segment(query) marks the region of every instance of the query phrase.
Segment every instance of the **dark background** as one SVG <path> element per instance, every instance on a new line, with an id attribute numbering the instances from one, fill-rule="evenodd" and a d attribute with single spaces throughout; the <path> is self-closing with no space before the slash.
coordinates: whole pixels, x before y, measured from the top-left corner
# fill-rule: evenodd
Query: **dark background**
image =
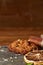
<path id="1" fill-rule="evenodd" d="M 13 28 L 18 27 L 31 27 L 35 28 L 40 27 L 42 30 L 43 26 L 43 0 L 0 0 L 0 28 L 5 27 L 3 28 L 8 27 L 15 27 Z"/>
<path id="2" fill-rule="evenodd" d="M 31 35 L 40 36 L 42 33 L 43 35 L 43 0 L 0 0 L 0 43 L 3 44 L 1 43 L 8 44 L 10 42 L 14 41 L 16 39 L 20 39 L 18 38 L 22 39 L 20 38 L 24 39 L 28 39 L 30 35 L 31 37 Z"/>

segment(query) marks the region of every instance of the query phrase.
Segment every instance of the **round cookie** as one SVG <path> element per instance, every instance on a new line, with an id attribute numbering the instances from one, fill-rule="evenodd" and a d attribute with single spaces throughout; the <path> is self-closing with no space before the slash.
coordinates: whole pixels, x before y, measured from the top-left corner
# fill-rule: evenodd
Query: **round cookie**
<path id="1" fill-rule="evenodd" d="M 25 54 L 34 49 L 37 49 L 37 46 L 31 42 L 29 42 L 26 40 L 17 40 L 13 42 L 14 43 L 9 44 L 8 49 L 13 52 L 16 53 L 21 54 Z"/>

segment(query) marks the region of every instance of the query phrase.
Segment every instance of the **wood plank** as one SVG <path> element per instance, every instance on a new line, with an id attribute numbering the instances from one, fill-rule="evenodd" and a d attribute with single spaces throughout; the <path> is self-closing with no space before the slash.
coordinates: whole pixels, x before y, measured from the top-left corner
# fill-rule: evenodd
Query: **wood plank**
<path id="1" fill-rule="evenodd" d="M 30 35 L 31 36 L 32 35 L 37 36 L 41 36 L 39 35 L 43 34 L 43 30 L 39 28 L 33 29 L 35 28 L 3 28 L 5 29 L 0 29 L 0 45 L 6 44 L 5 45 L 10 43 L 14 41 L 14 40 L 21 39 L 28 39 Z"/>
<path id="2" fill-rule="evenodd" d="M 17 0 L 19 1 L 15 0 L 0 0 L 0 27 L 43 27 L 43 0 Z"/>

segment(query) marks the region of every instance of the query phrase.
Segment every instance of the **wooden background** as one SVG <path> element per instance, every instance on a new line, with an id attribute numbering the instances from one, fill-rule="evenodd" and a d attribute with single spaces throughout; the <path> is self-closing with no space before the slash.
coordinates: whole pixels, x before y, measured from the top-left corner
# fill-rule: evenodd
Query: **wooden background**
<path id="1" fill-rule="evenodd" d="M 0 0 L 0 27 L 43 27 L 43 0 Z"/>
<path id="2" fill-rule="evenodd" d="M 38 36 L 42 34 L 43 34 L 43 0 L 0 0 L 0 42 L 3 43 L 8 43 L 14 40 L 15 39 L 22 38 L 26 38 L 26 39 L 31 35 L 38 35 Z"/>

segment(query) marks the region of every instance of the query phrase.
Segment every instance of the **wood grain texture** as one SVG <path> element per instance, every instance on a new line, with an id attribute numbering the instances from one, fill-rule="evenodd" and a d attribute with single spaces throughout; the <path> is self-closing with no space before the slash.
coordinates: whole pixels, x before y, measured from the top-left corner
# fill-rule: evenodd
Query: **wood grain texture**
<path id="1" fill-rule="evenodd" d="M 43 0 L 0 0 L 0 27 L 42 27 L 43 29 Z"/>
<path id="2" fill-rule="evenodd" d="M 14 40 L 21 39 L 29 39 L 29 36 L 33 35 L 34 36 L 41 36 L 39 35 L 43 34 L 43 30 L 39 28 L 33 29 L 35 28 L 2 28 L 4 29 L 0 29 L 0 45 L 4 45 L 5 43 L 5 45 L 10 43 L 14 41 Z"/>
<path id="3" fill-rule="evenodd" d="M 3 44 L 7 44 L 15 40 L 16 39 L 21 38 L 25 38 L 26 40 L 29 36 L 30 35 L 34 35 L 38 36 L 42 34 L 43 34 L 43 0 L 0 0 L 0 44 L 3 43 Z"/>

